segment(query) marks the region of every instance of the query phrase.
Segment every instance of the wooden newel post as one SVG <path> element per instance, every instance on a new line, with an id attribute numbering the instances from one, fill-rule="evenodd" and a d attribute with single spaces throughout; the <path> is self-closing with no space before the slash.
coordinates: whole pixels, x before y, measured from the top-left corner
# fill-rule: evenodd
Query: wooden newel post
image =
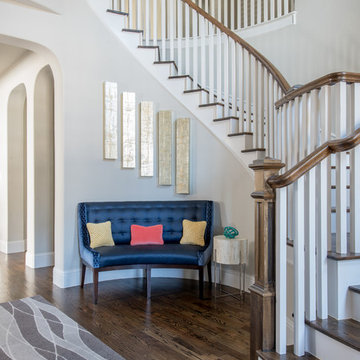
<path id="1" fill-rule="evenodd" d="M 268 158 L 260 160 L 255 160 L 249 167 L 255 171 L 255 190 L 251 195 L 255 200 L 255 283 L 249 288 L 251 295 L 251 331 L 250 348 L 251 360 L 257 359 L 256 350 L 270 351 L 275 348 L 275 193 L 272 189 L 266 182 L 269 177 L 273 175 L 277 175 L 279 171 L 284 165 L 281 161 Z"/>

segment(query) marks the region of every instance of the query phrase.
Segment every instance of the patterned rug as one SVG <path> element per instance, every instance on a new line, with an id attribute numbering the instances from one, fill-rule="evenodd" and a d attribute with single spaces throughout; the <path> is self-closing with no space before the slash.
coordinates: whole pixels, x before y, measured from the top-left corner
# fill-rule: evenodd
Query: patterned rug
<path id="1" fill-rule="evenodd" d="M 57 360 L 98 360 L 102 359 L 111 360 L 125 360 L 123 358 L 86 330 L 40 296 L 33 297 L 0 304 L 0 360 L 6 360 L 10 359 L 19 360 L 36 360 L 40 359 Z"/>

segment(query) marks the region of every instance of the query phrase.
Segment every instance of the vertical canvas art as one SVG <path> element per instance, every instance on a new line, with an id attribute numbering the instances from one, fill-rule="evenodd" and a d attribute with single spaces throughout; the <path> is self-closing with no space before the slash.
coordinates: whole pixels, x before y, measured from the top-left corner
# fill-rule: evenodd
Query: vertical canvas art
<path id="1" fill-rule="evenodd" d="M 135 111 L 136 113 L 135 104 L 135 93 L 129 92 L 124 92 L 122 95 L 122 168 L 136 168 L 136 132 Z"/>
<path id="2" fill-rule="evenodd" d="M 154 168 L 154 117 L 153 102 L 147 101 L 142 101 L 140 104 L 140 176 L 149 177 L 153 176 Z"/>
<path id="3" fill-rule="evenodd" d="M 175 185 L 177 194 L 190 194 L 190 118 L 180 118 L 176 120 L 176 183 Z"/>
<path id="4" fill-rule="evenodd" d="M 103 153 L 104 159 L 118 159 L 118 139 L 117 122 L 118 106 L 117 93 L 118 95 L 117 87 L 117 83 L 111 82 L 104 82 L 103 86 L 104 96 L 103 94 L 104 104 L 104 127 L 103 134 L 104 138 L 103 147 Z"/>
<path id="5" fill-rule="evenodd" d="M 172 185 L 172 111 L 160 111 L 158 117 L 158 181 L 159 185 Z"/>

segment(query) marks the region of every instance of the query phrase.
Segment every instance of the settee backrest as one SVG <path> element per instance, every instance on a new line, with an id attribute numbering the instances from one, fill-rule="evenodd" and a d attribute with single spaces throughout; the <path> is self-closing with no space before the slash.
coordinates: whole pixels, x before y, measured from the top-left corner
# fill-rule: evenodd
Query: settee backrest
<path id="1" fill-rule="evenodd" d="M 79 203 L 78 208 L 78 220 L 79 240 L 84 246 L 88 247 L 90 243 L 89 235 L 86 227 L 86 223 L 99 223 L 107 221 L 111 221 L 112 227 L 112 233 L 115 244 L 129 244 L 131 237 L 130 228 L 132 224 L 147 226 L 159 224 L 163 224 L 163 238 L 165 243 L 178 243 L 183 235 L 182 222 L 185 219 L 193 221 L 207 221 L 207 226 L 205 232 L 205 245 L 209 244 L 213 234 L 213 202 L 201 200 L 190 200 L 188 201 L 144 201 L 122 202 L 87 202 Z"/>

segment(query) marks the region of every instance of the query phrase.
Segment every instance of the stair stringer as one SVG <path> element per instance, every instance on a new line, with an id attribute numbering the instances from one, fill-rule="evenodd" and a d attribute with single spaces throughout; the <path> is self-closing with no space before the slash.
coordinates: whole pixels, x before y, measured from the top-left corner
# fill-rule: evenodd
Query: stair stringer
<path id="1" fill-rule="evenodd" d="M 246 136 L 241 136 L 229 137 L 230 129 L 230 121 L 214 122 L 213 120 L 220 116 L 214 105 L 210 107 L 198 107 L 201 103 L 201 95 L 198 93 L 183 93 L 186 88 L 186 81 L 184 78 L 176 79 L 169 79 L 169 76 L 174 74 L 173 68 L 173 64 L 154 64 L 154 62 L 159 60 L 157 56 L 158 49 L 140 48 L 138 47 L 141 43 L 142 34 L 122 31 L 126 22 L 126 15 L 122 15 L 107 13 L 102 3 L 96 0 L 88 0 L 90 6 L 98 17 L 107 28 L 114 33 L 123 45 L 125 45 L 136 61 L 147 70 L 158 83 L 165 88 L 167 92 L 181 104 L 217 138 L 234 156 L 246 169 L 249 174 L 253 177 L 255 173 L 248 167 L 253 161 L 264 156 L 263 152 L 258 151 L 243 153 L 241 151 L 246 149 Z"/>

